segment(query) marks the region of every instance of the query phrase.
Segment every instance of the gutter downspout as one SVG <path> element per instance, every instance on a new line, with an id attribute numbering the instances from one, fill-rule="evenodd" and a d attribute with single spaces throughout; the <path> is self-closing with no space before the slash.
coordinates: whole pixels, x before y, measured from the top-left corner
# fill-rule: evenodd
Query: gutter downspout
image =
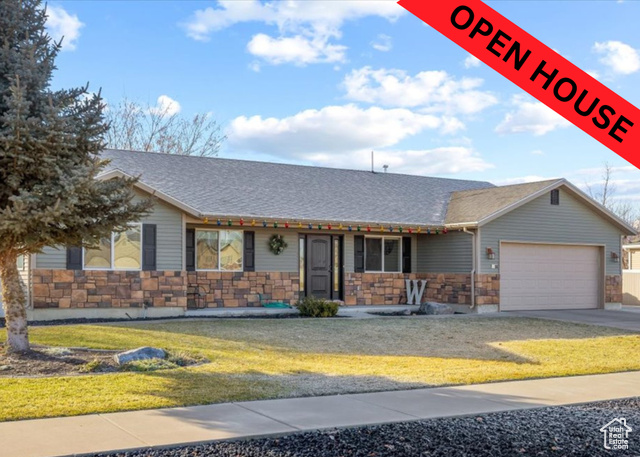
<path id="1" fill-rule="evenodd" d="M 465 226 L 462 231 L 472 236 L 472 259 L 471 282 L 471 304 L 470 309 L 475 309 L 475 281 L 477 257 L 476 248 L 476 236 L 475 232 L 470 232 Z"/>

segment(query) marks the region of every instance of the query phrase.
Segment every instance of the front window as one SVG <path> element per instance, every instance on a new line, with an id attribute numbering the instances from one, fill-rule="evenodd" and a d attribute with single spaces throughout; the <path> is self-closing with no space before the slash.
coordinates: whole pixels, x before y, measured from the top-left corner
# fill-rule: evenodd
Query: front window
<path id="1" fill-rule="evenodd" d="M 196 265 L 198 270 L 242 271 L 243 267 L 243 240 L 244 236 L 242 231 L 230 231 L 196 230 Z"/>
<path id="2" fill-rule="evenodd" d="M 139 225 L 124 232 L 113 234 L 113 251 L 114 265 L 115 269 L 138 270 L 142 268 L 141 258 L 142 240 L 141 228 Z"/>
<path id="3" fill-rule="evenodd" d="M 226 271 L 241 271 L 243 268 L 243 232 L 237 231 L 224 231 L 220 233 L 220 269 Z"/>
<path id="4" fill-rule="evenodd" d="M 141 225 L 137 224 L 123 232 L 117 233 L 113 233 L 111 237 L 102 239 L 96 248 L 89 249 L 85 249 L 84 254 L 84 268 L 90 270 L 102 269 L 105 270 L 140 270 L 142 267 L 142 234 Z"/>
<path id="5" fill-rule="evenodd" d="M 395 237 L 367 237 L 365 240 L 365 268 L 367 272 L 392 272 L 396 273 L 401 272 L 401 263 L 402 257 L 401 248 L 401 238 Z"/>

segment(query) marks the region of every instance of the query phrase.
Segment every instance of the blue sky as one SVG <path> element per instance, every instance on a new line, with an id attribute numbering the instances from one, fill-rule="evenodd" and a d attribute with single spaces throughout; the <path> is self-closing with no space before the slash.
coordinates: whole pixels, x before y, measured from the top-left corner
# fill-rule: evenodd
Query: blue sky
<path id="1" fill-rule="evenodd" d="M 49 32 L 55 37 L 66 36 L 54 81 L 55 88 L 91 84 L 91 90 L 100 89 L 109 104 L 126 97 L 145 103 L 168 103 L 185 115 L 211 111 L 230 135 L 220 156 L 363 169 L 370 168 L 370 150 L 376 151 L 377 169 L 388 163 L 391 172 L 484 180 L 502 184 L 564 176 L 579 185 L 598 181 L 604 161 L 614 166 L 618 197 L 640 201 L 640 171 L 545 107 L 390 0 L 326 1 L 305 0 L 261 2 L 257 0 L 197 1 L 58 1 L 50 3 Z M 640 2 L 628 1 L 486 1 L 489 5 L 634 104 L 640 107 L 640 36 L 637 32 Z"/>

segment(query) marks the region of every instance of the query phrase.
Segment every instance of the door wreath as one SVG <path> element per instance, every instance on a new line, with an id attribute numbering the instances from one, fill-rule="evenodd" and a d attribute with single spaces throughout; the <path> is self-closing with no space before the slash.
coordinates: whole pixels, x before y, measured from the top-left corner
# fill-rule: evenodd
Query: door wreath
<path id="1" fill-rule="evenodd" d="M 281 255 L 288 246 L 288 245 L 285 241 L 283 235 L 276 234 L 270 237 L 269 245 L 271 252 L 275 255 Z"/>

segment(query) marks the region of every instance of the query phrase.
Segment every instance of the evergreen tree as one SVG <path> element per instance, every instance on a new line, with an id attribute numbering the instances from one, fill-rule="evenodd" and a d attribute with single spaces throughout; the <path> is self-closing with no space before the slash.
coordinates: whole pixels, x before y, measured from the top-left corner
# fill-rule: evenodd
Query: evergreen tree
<path id="1" fill-rule="evenodd" d="M 0 0 L 0 275 L 7 332 L 8 351 L 20 352 L 29 350 L 25 295 L 21 285 L 17 264 L 17 256 L 35 253 L 47 246 L 91 246 L 114 231 L 124 230 L 129 224 L 140 219 L 149 208 L 150 202 L 134 203 L 132 187 L 135 181 L 123 179 L 100 181 L 95 179 L 106 164 L 99 156 L 108 127 L 103 119 L 104 106 L 100 96 L 88 94 L 88 87 L 53 91 L 50 84 L 61 43 L 52 42 L 45 30 L 46 10 L 39 0 Z"/>

